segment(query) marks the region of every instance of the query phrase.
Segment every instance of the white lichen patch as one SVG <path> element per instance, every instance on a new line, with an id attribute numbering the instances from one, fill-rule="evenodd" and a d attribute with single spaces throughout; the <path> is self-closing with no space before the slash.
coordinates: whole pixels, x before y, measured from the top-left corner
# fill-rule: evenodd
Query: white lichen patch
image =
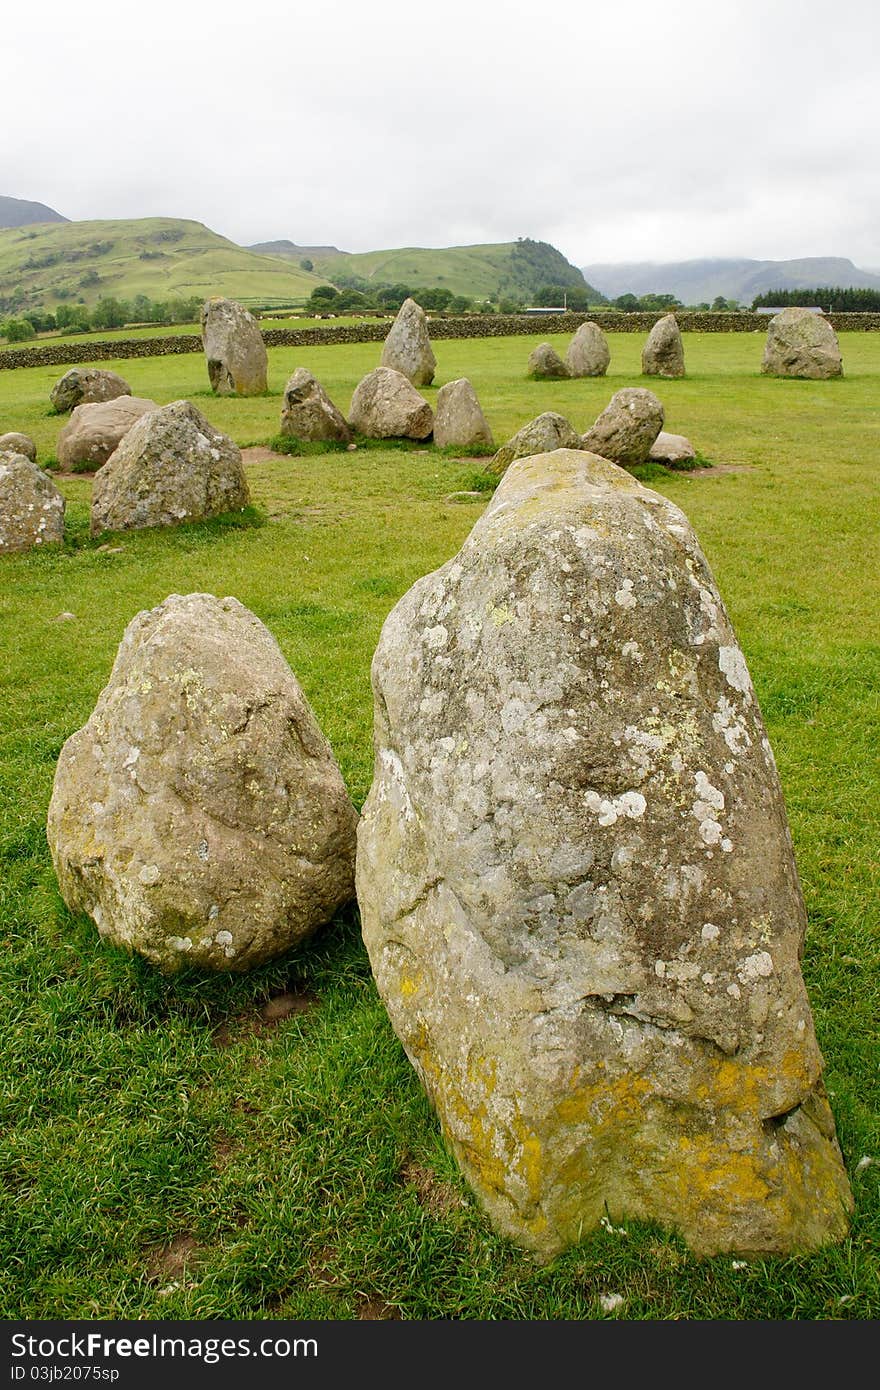
<path id="1" fill-rule="evenodd" d="M 615 592 L 614 597 L 616 603 L 621 607 L 625 609 L 631 609 L 637 607 L 637 600 L 632 592 L 633 586 L 633 582 L 631 578 L 627 578 L 622 581 L 621 587 Z"/>
<path id="2" fill-rule="evenodd" d="M 449 636 L 447 628 L 441 623 L 427 629 L 423 635 L 423 640 L 428 648 L 432 650 L 438 650 L 445 646 Z"/>
<path id="3" fill-rule="evenodd" d="M 744 657 L 738 646 L 732 645 L 719 647 L 719 668 L 732 688 L 749 697 L 751 693 L 751 683 Z"/>
<path id="4" fill-rule="evenodd" d="M 704 941 L 711 942 L 717 940 L 720 935 L 720 929 L 715 923 L 707 922 L 701 927 L 701 937 Z"/>
<path id="5" fill-rule="evenodd" d="M 637 641 L 629 640 L 622 645 L 621 652 L 622 656 L 633 660 L 638 664 L 643 663 L 643 653 Z"/>
<path id="6" fill-rule="evenodd" d="M 637 819 L 643 816 L 647 807 L 646 798 L 637 790 L 629 790 L 614 798 L 602 798 L 594 790 L 590 790 L 585 796 L 586 806 L 598 816 L 598 824 L 603 827 L 612 826 L 622 817 Z"/>
<path id="7" fill-rule="evenodd" d="M 761 978 L 769 977 L 773 972 L 773 962 L 769 953 L 765 951 L 758 951 L 747 957 L 740 962 L 737 969 L 737 976 L 742 983 L 752 983 Z"/>
<path id="8" fill-rule="evenodd" d="M 149 864 L 143 866 L 139 872 L 138 877 L 140 883 L 146 886 L 154 885 L 158 880 L 160 876 L 160 872 L 159 867 L 155 864 Z"/>
<path id="9" fill-rule="evenodd" d="M 193 946 L 193 941 L 188 937 L 173 936 L 166 939 L 171 949 L 181 952 L 187 952 L 191 950 Z"/>

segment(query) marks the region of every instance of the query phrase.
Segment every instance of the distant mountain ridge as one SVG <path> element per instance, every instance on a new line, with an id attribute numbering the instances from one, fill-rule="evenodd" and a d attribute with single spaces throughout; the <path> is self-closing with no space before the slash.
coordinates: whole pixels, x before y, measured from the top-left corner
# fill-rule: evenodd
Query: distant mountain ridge
<path id="1" fill-rule="evenodd" d="M 858 268 L 846 257 L 808 257 L 788 260 L 702 259 L 666 263 L 644 262 L 600 263 L 581 267 L 585 278 L 611 299 L 627 294 L 672 293 L 684 304 L 710 303 L 718 296 L 749 304 L 758 295 L 774 290 L 790 290 L 825 287 L 880 289 L 880 276 Z"/>
<path id="2" fill-rule="evenodd" d="M 299 245 L 290 240 L 282 239 L 253 244 L 243 248 L 254 253 L 292 259 L 307 258 L 311 259 L 349 254 L 334 246 L 309 246 Z"/>
<path id="3" fill-rule="evenodd" d="M 70 220 L 43 203 L 31 201 L 0 195 L 0 228 L 10 228 L 45 223 L 64 223 Z"/>

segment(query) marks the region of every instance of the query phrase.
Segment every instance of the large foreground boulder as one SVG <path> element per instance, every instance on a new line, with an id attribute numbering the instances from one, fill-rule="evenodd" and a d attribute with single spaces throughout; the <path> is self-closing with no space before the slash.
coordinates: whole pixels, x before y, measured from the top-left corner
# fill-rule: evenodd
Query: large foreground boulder
<path id="1" fill-rule="evenodd" d="M 11 431 L 0 435 L 0 453 L 14 453 L 23 455 L 31 461 L 36 463 L 37 451 L 35 442 L 29 435 L 16 431 Z"/>
<path id="2" fill-rule="evenodd" d="M 840 376 L 843 372 L 842 358 L 836 333 L 831 324 L 821 316 L 803 308 L 792 307 L 784 309 L 770 320 L 761 369 L 764 374 L 782 377 L 825 379 Z"/>
<path id="3" fill-rule="evenodd" d="M 104 402 L 131 394 L 131 387 L 121 376 L 109 370 L 93 368 L 70 368 L 55 384 L 50 394 L 51 403 L 57 412 L 67 412 L 84 403 Z"/>
<path id="4" fill-rule="evenodd" d="M 356 815 L 333 756 L 296 679 L 267 628 L 235 598 L 174 594 L 152 611 L 138 613 L 126 630 L 108 683 L 86 725 L 67 740 L 60 755 L 49 809 L 47 834 L 60 889 L 70 909 L 90 914 L 103 937 L 171 971 L 184 964 L 238 972 L 278 955 L 306 938 L 352 896 Z"/>
<path id="5" fill-rule="evenodd" d="M 430 405 L 415 389 L 407 377 L 399 371 L 386 367 L 379 367 L 362 379 L 353 393 L 348 419 L 352 428 L 366 437 L 381 438 L 399 437 L 420 440 L 428 438 L 432 433 L 434 418 Z"/>
<path id="6" fill-rule="evenodd" d="M 567 348 L 565 360 L 569 375 L 574 378 L 604 376 L 610 363 L 610 352 L 606 336 L 600 327 L 594 321 L 587 321 L 579 326 Z"/>
<path id="7" fill-rule="evenodd" d="M 415 386 L 431 385 L 436 368 L 436 360 L 430 341 L 427 317 L 424 310 L 412 298 L 407 298 L 402 304 L 385 340 L 379 365 L 401 372 Z"/>
<path id="8" fill-rule="evenodd" d="M 305 367 L 298 367 L 287 381 L 283 396 L 280 429 L 280 434 L 312 442 L 335 442 L 348 444 L 352 437 L 348 424 L 319 381 Z"/>
<path id="9" fill-rule="evenodd" d="M 25 551 L 63 542 L 65 499 L 50 477 L 24 454 L 8 450 L 0 450 L 0 554 Z"/>
<path id="10" fill-rule="evenodd" d="M 264 393 L 267 389 L 268 360 L 266 347 L 256 320 L 242 305 L 228 298 L 214 297 L 204 303 L 201 313 L 201 333 L 211 388 L 216 394 L 248 396 Z"/>
<path id="11" fill-rule="evenodd" d="M 59 433 L 56 449 L 57 458 L 61 467 L 68 470 L 87 471 L 97 470 L 106 462 L 135 423 L 144 415 L 159 408 L 156 402 L 146 398 L 123 395 L 105 402 L 89 402 L 76 406 Z"/>
<path id="12" fill-rule="evenodd" d="M 684 349 L 680 330 L 675 315 L 671 313 L 661 318 L 651 329 L 642 351 L 642 374 L 672 378 L 677 378 L 685 376 Z"/>
<path id="13" fill-rule="evenodd" d="M 181 400 L 146 414 L 129 431 L 109 460 L 95 477 L 91 508 L 91 533 L 163 526 L 208 519 L 219 514 L 245 509 L 250 499 L 239 448 L 230 438 L 218 430 L 189 401 Z"/>
<path id="14" fill-rule="evenodd" d="M 644 1218 L 678 1230 L 697 1253 L 800 1253 L 845 1236 L 851 1196 L 821 1078 L 822 1064 L 799 964 L 805 915 L 776 767 L 746 665 L 706 561 L 683 512 L 612 464 L 578 450 L 515 461 L 457 556 L 411 589 L 388 616 L 373 660 L 376 770 L 358 832 L 357 890 L 365 941 L 381 997 L 465 1173 L 501 1233 L 550 1258 L 606 1219 Z"/>
<path id="15" fill-rule="evenodd" d="M 527 374 L 534 379 L 565 379 L 570 375 L 566 365 L 551 344 L 544 342 L 533 349 L 529 356 L 527 366 Z"/>
<path id="16" fill-rule="evenodd" d="M 662 404 L 655 394 L 645 388 L 623 388 L 615 393 L 608 405 L 580 441 L 580 447 L 622 465 L 642 464 L 648 458 L 650 450 L 664 424 L 664 412 Z"/>
<path id="17" fill-rule="evenodd" d="M 475 390 L 468 379 L 461 378 L 445 384 L 438 392 L 433 430 L 434 443 L 441 447 L 453 446 L 466 448 L 475 445 L 492 446 L 494 442 L 491 430 L 481 408 Z"/>
<path id="18" fill-rule="evenodd" d="M 567 419 L 558 413 L 550 411 L 541 414 L 525 425 L 501 447 L 486 465 L 486 471 L 501 475 L 514 459 L 560 448 L 577 448 L 581 445 L 579 435 Z"/>

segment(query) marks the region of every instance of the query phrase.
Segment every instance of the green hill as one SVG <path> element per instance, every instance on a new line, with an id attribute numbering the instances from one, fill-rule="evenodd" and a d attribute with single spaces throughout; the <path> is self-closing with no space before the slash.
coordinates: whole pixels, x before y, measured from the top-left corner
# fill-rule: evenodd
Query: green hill
<path id="1" fill-rule="evenodd" d="M 249 305 L 293 305 L 303 303 L 322 278 L 288 262 L 243 249 L 197 222 L 170 218 L 57 223 L 0 230 L 0 314 L 40 308 L 53 309 L 61 302 L 93 304 L 101 297 L 130 298 L 142 293 L 154 301 L 194 296 L 227 295 Z"/>
<path id="2" fill-rule="evenodd" d="M 358 253 L 319 254 L 316 247 L 311 254 L 316 274 L 338 286 L 362 280 L 374 286 L 401 284 L 430 288 L 444 288 L 456 295 L 482 299 L 503 295 L 533 297 L 542 285 L 576 286 L 589 289 L 580 270 L 567 261 L 561 253 L 549 244 L 524 238 L 510 243 L 463 246 L 438 249 L 414 247 Z M 596 291 L 596 303 L 602 302 L 602 296 Z"/>

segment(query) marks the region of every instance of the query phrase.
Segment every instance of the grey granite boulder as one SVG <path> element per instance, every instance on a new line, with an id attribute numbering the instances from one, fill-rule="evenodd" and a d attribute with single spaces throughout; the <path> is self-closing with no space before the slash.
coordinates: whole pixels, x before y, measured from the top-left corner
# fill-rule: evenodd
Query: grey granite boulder
<path id="1" fill-rule="evenodd" d="M 570 374 L 567 367 L 551 344 L 545 342 L 536 347 L 529 355 L 527 366 L 527 374 L 534 379 L 566 379 Z"/>
<path id="2" fill-rule="evenodd" d="M 577 432 L 565 417 L 556 412 L 549 411 L 541 414 L 525 425 L 501 447 L 486 465 L 486 471 L 501 475 L 514 459 L 560 448 L 580 448 L 580 439 Z"/>
<path id="3" fill-rule="evenodd" d="M 35 441 L 31 437 L 16 431 L 12 431 L 0 435 L 0 453 L 7 452 L 17 453 L 26 457 L 32 462 L 36 462 L 37 452 Z"/>
<path id="4" fill-rule="evenodd" d="M 697 455 L 693 445 L 685 436 L 667 432 L 661 430 L 650 449 L 648 458 L 674 468 L 687 468 Z"/>
<path id="5" fill-rule="evenodd" d="M 294 675 L 268 629 L 236 599 L 200 594 L 172 595 L 153 610 L 139 613 L 126 628 L 110 678 L 85 726 L 67 740 L 58 761 L 46 830 L 59 886 L 69 908 L 90 914 L 103 938 L 173 972 L 183 964 L 239 972 L 279 955 L 308 937 L 352 897 L 356 815 L 331 750 Z"/>
<path id="6" fill-rule="evenodd" d="M 401 306 L 385 340 L 379 365 L 401 372 L 415 386 L 429 385 L 433 380 L 436 368 L 436 360 L 430 341 L 427 317 L 424 310 L 411 298 L 407 298 Z"/>
<path id="7" fill-rule="evenodd" d="M 150 412 L 133 426 L 95 478 L 91 506 L 91 533 L 172 525 L 204 519 L 245 508 L 250 500 L 239 448 L 229 437 L 213 427 L 191 402 L 181 400 Z"/>
<path id="8" fill-rule="evenodd" d="M 673 378 L 685 376 L 684 352 L 681 334 L 675 315 L 671 313 L 661 318 L 651 329 L 642 352 L 642 374 Z"/>
<path id="9" fill-rule="evenodd" d="M 58 462 L 64 469 L 82 471 L 97 470 L 106 462 L 135 423 L 144 415 L 159 408 L 156 402 L 145 398 L 124 395 L 104 402 L 88 402 L 75 407 L 59 433 L 56 449 Z"/>
<path id="10" fill-rule="evenodd" d="M 312 442 L 336 442 L 348 444 L 352 437 L 348 424 L 319 381 L 305 367 L 298 367 L 289 379 L 283 394 L 280 427 L 281 434 Z"/>
<path id="11" fill-rule="evenodd" d="M 622 465 L 639 464 L 645 462 L 664 422 L 663 406 L 655 394 L 645 388 L 623 388 L 615 393 L 608 405 L 580 441 L 580 447 Z"/>
<path id="12" fill-rule="evenodd" d="M 826 379 L 843 375 L 843 366 L 839 343 L 833 326 L 820 315 L 815 314 L 804 308 L 793 307 L 785 309 L 770 319 L 761 370 L 764 375 L 813 379 Z"/>
<path id="13" fill-rule="evenodd" d="M 499 1231 L 546 1259 L 607 1221 L 646 1220 L 679 1231 L 696 1253 L 800 1254 L 845 1237 L 852 1200 L 822 1079 L 823 1067 L 800 967 L 805 914 L 776 767 L 749 673 L 708 564 L 682 511 L 605 460 L 579 450 L 515 460 L 458 555 L 414 585 L 387 617 L 373 662 L 375 766 L 358 833 L 357 888 L 363 935 L 380 995 L 464 1173 Z"/>
<path id="14" fill-rule="evenodd" d="M 25 551 L 62 543 L 64 531 L 65 499 L 50 477 L 25 455 L 14 451 L 0 449 L 0 554 Z"/>
<path id="15" fill-rule="evenodd" d="M 50 394 L 50 400 L 55 410 L 61 413 L 67 412 L 84 403 L 104 402 L 132 394 L 130 386 L 120 375 L 106 369 L 73 367 L 57 381 Z"/>
<path id="16" fill-rule="evenodd" d="M 600 327 L 593 321 L 587 321 L 579 326 L 567 348 L 565 360 L 569 375 L 574 378 L 604 376 L 610 363 L 610 351 L 606 336 Z"/>
<path id="17" fill-rule="evenodd" d="M 356 388 L 352 398 L 348 419 L 352 429 L 367 437 L 380 438 L 400 437 L 421 440 L 430 437 L 433 427 L 433 412 L 429 404 L 415 389 L 407 377 L 398 371 L 387 367 L 379 367 L 362 379 Z"/>
<path id="18" fill-rule="evenodd" d="M 465 448 L 474 445 L 492 446 L 494 442 L 490 428 L 481 408 L 475 390 L 468 379 L 460 378 L 444 385 L 438 392 L 433 430 L 434 442 L 441 447 L 453 446 Z"/>
<path id="19" fill-rule="evenodd" d="M 214 297 L 204 303 L 201 313 L 201 333 L 211 388 L 216 394 L 248 396 L 264 393 L 267 389 L 268 356 L 257 321 L 242 305 L 228 298 Z"/>

